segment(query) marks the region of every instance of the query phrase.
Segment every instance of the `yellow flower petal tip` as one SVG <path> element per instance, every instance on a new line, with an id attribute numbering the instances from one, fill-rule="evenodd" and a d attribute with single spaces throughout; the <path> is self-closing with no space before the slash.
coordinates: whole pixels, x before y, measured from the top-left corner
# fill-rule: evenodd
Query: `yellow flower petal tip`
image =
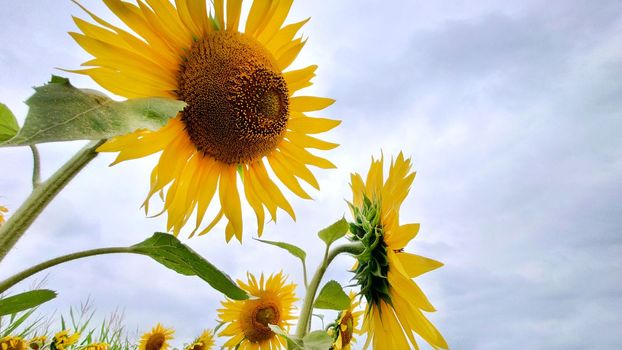
<path id="1" fill-rule="evenodd" d="M 266 209 L 274 221 L 279 208 L 295 218 L 294 212 L 274 177 L 298 197 L 310 198 L 299 180 L 319 189 L 309 165 L 325 169 L 335 168 L 334 164 L 312 153 L 307 149 L 330 150 L 338 145 L 309 136 L 326 132 L 339 125 L 340 121 L 308 116 L 307 112 L 322 110 L 334 103 L 333 99 L 311 96 L 296 96 L 299 90 L 311 85 L 317 66 L 313 65 L 298 70 L 286 70 L 295 60 L 306 42 L 296 34 L 309 19 L 291 24 L 284 24 L 293 1 L 254 0 L 242 31 L 241 1 L 235 0 L 209 2 L 205 0 L 147 1 L 137 5 L 116 0 L 104 3 L 128 28 L 123 28 L 102 19 L 79 4 L 93 22 L 74 17 L 78 31 L 69 35 L 94 58 L 82 64 L 86 67 L 73 72 L 89 76 L 104 88 L 125 98 L 162 97 L 175 98 L 187 102 L 186 108 L 157 131 L 138 130 L 133 133 L 114 138 L 98 148 L 98 152 L 118 152 L 117 157 L 111 165 L 159 153 L 159 160 L 152 173 L 147 204 L 154 193 L 163 193 L 163 209 L 167 214 L 167 229 L 177 236 L 193 217 L 197 218 L 191 235 L 203 235 L 224 219 L 226 240 L 236 239 L 241 241 L 245 227 L 240 199 L 243 195 L 255 214 L 259 233 L 263 228 Z M 203 221 L 207 212 L 219 212 L 220 208 L 224 212 L 206 226 Z"/>

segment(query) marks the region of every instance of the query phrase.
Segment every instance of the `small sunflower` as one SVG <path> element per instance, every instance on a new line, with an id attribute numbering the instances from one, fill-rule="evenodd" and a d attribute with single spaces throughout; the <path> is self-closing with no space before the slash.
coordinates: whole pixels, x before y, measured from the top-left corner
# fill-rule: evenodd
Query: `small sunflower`
<path id="1" fill-rule="evenodd" d="M 34 350 L 38 350 L 42 348 L 45 344 L 47 340 L 47 338 L 44 334 L 43 336 L 38 336 L 33 338 L 28 341 L 30 349 Z"/>
<path id="2" fill-rule="evenodd" d="M 159 161 L 151 174 L 151 187 L 144 205 L 147 212 L 150 198 L 159 192 L 165 201 L 162 213 L 167 212 L 167 229 L 178 235 L 196 209 L 196 224 L 190 236 L 205 234 L 224 217 L 227 222 L 225 236 L 228 242 L 234 236 L 241 241 L 243 226 L 238 175 L 242 181 L 244 194 L 257 219 L 258 235 L 262 235 L 265 219 L 264 207 L 275 222 L 277 209 L 281 208 L 295 220 L 294 210 L 269 174 L 265 159 L 279 180 L 296 195 L 306 199 L 311 198 L 301 186 L 300 179 L 319 190 L 316 178 L 308 167 L 335 168 L 332 163 L 311 153 L 307 149 L 330 150 L 338 145 L 310 136 L 335 128 L 341 121 L 307 116 L 307 112 L 322 110 L 333 103 L 332 99 L 308 96 L 292 96 L 299 90 L 310 85 L 317 66 L 312 65 L 302 69 L 286 71 L 306 43 L 297 33 L 307 20 L 283 26 L 293 0 L 254 0 L 243 31 L 239 30 L 242 0 L 214 0 L 208 13 L 206 0 L 176 0 L 174 5 L 168 0 L 138 0 L 138 5 L 118 0 L 103 0 L 109 8 L 132 32 L 109 23 L 83 8 L 98 25 L 76 18 L 75 22 L 82 33 L 69 33 L 80 45 L 95 58 L 82 64 L 88 68 L 72 72 L 88 75 L 107 90 L 129 99 L 157 96 L 184 100 L 187 104 L 186 108 L 157 132 L 142 130 L 110 140 L 99 148 L 99 152 L 120 152 L 113 164 L 161 152 Z M 201 224 L 213 197 L 220 203 L 218 212 L 206 227 Z"/>
<path id="3" fill-rule="evenodd" d="M 198 338 L 194 340 L 194 342 L 186 346 L 185 350 L 209 350 L 213 348 L 215 344 L 214 335 L 213 331 L 209 330 L 205 330 Z"/>
<path id="4" fill-rule="evenodd" d="M 85 350 L 108 350 L 108 349 L 110 345 L 106 343 L 101 342 L 99 343 L 92 343 L 87 345 L 82 349 Z"/>
<path id="5" fill-rule="evenodd" d="M 0 205 L 0 226 L 4 224 L 5 220 L 5 216 L 7 212 L 8 214 L 8 208 Z"/>
<path id="6" fill-rule="evenodd" d="M 367 334 L 366 349 L 371 342 L 373 350 L 418 348 L 414 335 L 415 332 L 435 349 L 447 349 L 448 345 L 440 333 L 424 315 L 422 311 L 431 312 L 435 310 L 423 292 L 412 279 L 422 274 L 443 266 L 440 262 L 405 252 L 404 247 L 418 234 L 419 224 L 399 224 L 399 209 L 409 191 L 416 173 L 410 171 L 412 162 L 400 153 L 396 160 L 392 161 L 387 179 L 383 184 L 383 158 L 377 161 L 373 159 L 365 183 L 359 174 L 353 174 L 351 180 L 353 195 L 352 207 L 355 220 L 350 229 L 354 235 L 353 239 L 362 242 L 366 248 L 364 252 L 358 256 L 355 277 L 367 302 L 367 306 L 362 328 Z"/>
<path id="7" fill-rule="evenodd" d="M 290 321 L 294 319 L 293 310 L 296 299 L 295 294 L 296 285 L 292 283 L 286 285 L 286 277 L 282 272 L 275 275 L 270 275 L 265 281 L 263 273 L 258 281 L 252 274 L 248 273 L 248 284 L 238 280 L 238 284 L 251 295 L 251 299 L 240 301 L 226 299 L 222 304 L 224 308 L 218 310 L 220 322 L 229 323 L 219 336 L 232 337 L 224 344 L 224 348 L 246 350 L 266 350 L 284 347 L 286 343 L 282 337 L 278 336 L 269 328 L 270 324 L 278 326 L 287 332 L 291 325 Z"/>
<path id="8" fill-rule="evenodd" d="M 143 334 L 139 343 L 138 350 L 166 350 L 170 347 L 168 341 L 173 339 L 174 330 L 169 328 L 164 328 L 159 322 L 151 331 Z"/>
<path id="9" fill-rule="evenodd" d="M 73 345 L 78 341 L 80 337 L 80 333 L 77 332 L 72 334 L 71 335 L 70 330 L 64 330 L 55 334 L 52 341 L 50 345 L 50 350 L 65 350 L 72 345 Z"/>
<path id="10" fill-rule="evenodd" d="M 357 294 L 351 291 L 349 295 L 350 299 L 350 305 L 348 309 L 341 311 L 334 325 L 330 326 L 328 332 L 333 338 L 333 344 L 331 349 L 342 350 L 352 350 L 352 344 L 355 343 L 354 334 L 360 334 L 359 323 L 359 318 L 364 312 L 358 309 L 360 305 L 360 300 L 356 300 Z"/>
<path id="11" fill-rule="evenodd" d="M 25 341 L 20 337 L 14 336 L 6 336 L 2 338 L 0 338 L 0 350 L 27 350 L 27 345 Z"/>

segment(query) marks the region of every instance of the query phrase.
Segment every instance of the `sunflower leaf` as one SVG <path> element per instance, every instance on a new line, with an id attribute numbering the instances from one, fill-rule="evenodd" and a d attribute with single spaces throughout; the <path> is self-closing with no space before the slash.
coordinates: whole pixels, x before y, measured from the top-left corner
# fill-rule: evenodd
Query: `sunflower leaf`
<path id="1" fill-rule="evenodd" d="M 290 350 L 301 350 L 305 349 L 302 344 L 302 342 L 286 332 L 280 327 L 278 325 L 268 324 L 269 327 L 272 331 L 273 332 L 279 336 L 283 337 L 287 342 L 287 349 Z"/>
<path id="2" fill-rule="evenodd" d="M 196 275 L 205 281 L 218 291 L 235 300 L 244 300 L 249 298 L 248 294 L 238 286 L 227 274 L 223 272 L 190 248 L 182 243 L 175 236 L 165 233 L 155 233 L 153 236 L 142 242 L 131 247 L 134 253 L 146 255 L 152 258 L 167 267 L 181 274 L 191 276 Z"/>
<path id="3" fill-rule="evenodd" d="M 39 290 L 33 290 L 8 297 L 0 299 L 0 316 L 14 314 L 18 312 L 33 308 L 50 300 L 56 298 L 57 293 L 51 290 L 45 289 L 41 289 Z"/>
<path id="4" fill-rule="evenodd" d="M 266 240 L 256 239 L 257 241 L 271 245 L 276 246 L 288 251 L 289 253 L 302 260 L 304 264 L 306 257 L 306 253 L 303 249 L 296 246 L 295 245 L 284 242 L 270 241 Z"/>
<path id="5" fill-rule="evenodd" d="M 319 294 L 314 303 L 314 307 L 319 309 L 342 310 L 347 309 L 350 305 L 350 300 L 346 293 L 343 290 L 341 286 L 337 281 L 331 280 L 325 284 Z"/>
<path id="6" fill-rule="evenodd" d="M 330 246 L 332 243 L 341 238 L 349 231 L 350 227 L 349 223 L 343 218 L 329 226 L 319 231 L 318 236 L 325 242 L 327 246 Z"/>
<path id="7" fill-rule="evenodd" d="M 2 142 L 12 138 L 16 135 L 19 129 L 19 126 L 16 119 L 14 115 L 8 107 L 0 102 L 0 142 Z"/>
<path id="8" fill-rule="evenodd" d="M 35 93 L 25 103 L 30 107 L 22 128 L 9 139 L 3 139 L 0 135 L 0 146 L 19 146 L 50 142 L 78 140 L 98 140 L 126 134 L 139 129 L 157 130 L 166 124 L 169 119 L 176 116 L 178 111 L 183 110 L 185 102 L 159 97 L 132 99 L 120 102 L 113 100 L 99 91 L 86 89 L 79 89 L 70 84 L 69 79 L 53 76 L 50 82 L 43 86 L 35 87 Z"/>
<path id="9" fill-rule="evenodd" d="M 326 331 L 320 330 L 316 330 L 306 335 L 303 339 L 303 350 L 325 350 L 330 348 L 332 344 L 332 338 L 328 335 Z"/>

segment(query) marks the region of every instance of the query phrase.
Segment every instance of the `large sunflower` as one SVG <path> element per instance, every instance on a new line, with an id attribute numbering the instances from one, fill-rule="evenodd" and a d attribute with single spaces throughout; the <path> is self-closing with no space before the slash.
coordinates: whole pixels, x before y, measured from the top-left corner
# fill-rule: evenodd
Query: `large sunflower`
<path id="1" fill-rule="evenodd" d="M 435 310 L 422 291 L 412 279 L 422 274 L 442 266 L 440 262 L 405 252 L 404 247 L 418 234 L 419 224 L 399 225 L 399 215 L 400 207 L 407 195 L 415 176 L 411 170 L 411 161 L 400 154 L 391 164 L 388 177 L 383 184 L 383 159 L 373 160 L 365 182 L 359 174 L 353 174 L 351 180 L 353 195 L 352 207 L 355 219 L 352 229 L 354 234 L 354 239 L 363 242 L 366 249 L 358 258 L 355 277 L 367 302 L 367 306 L 362 328 L 367 334 L 365 349 L 371 344 L 374 350 L 418 348 L 414 334 L 418 334 L 435 349 L 446 349 L 448 345 L 440 333 L 424 315 L 423 311 L 431 312 Z"/>
<path id="2" fill-rule="evenodd" d="M 264 350 L 277 349 L 285 346 L 286 342 L 282 337 L 278 336 L 270 329 L 268 325 L 277 325 L 287 332 L 291 325 L 290 321 L 296 318 L 293 314 L 294 302 L 297 300 L 294 293 L 296 284 L 286 284 L 286 276 L 282 273 L 271 275 L 265 281 L 263 273 L 258 282 L 254 275 L 248 273 L 248 284 L 238 280 L 240 287 L 247 291 L 253 298 L 241 301 L 229 300 L 222 302 L 224 308 L 218 310 L 221 323 L 228 323 L 227 327 L 218 336 L 226 336 L 231 338 L 224 344 L 224 348 L 246 350 Z"/>
<path id="3" fill-rule="evenodd" d="M 243 228 L 241 204 L 237 178 L 241 177 L 245 196 L 257 217 L 258 235 L 262 233 L 265 219 L 264 206 L 275 222 L 277 209 L 281 208 L 295 219 L 292 207 L 269 175 L 264 159 L 281 182 L 294 193 L 303 198 L 311 198 L 300 185 L 299 178 L 319 190 L 319 185 L 308 167 L 335 168 L 332 163 L 309 152 L 307 148 L 326 150 L 334 148 L 336 144 L 320 140 L 310 135 L 328 131 L 341 123 L 335 120 L 309 117 L 306 112 L 321 110 L 333 103 L 332 99 L 307 96 L 292 96 L 295 92 L 310 85 L 317 65 L 285 72 L 307 41 L 295 36 L 307 20 L 283 26 L 293 0 L 253 0 L 244 30 L 239 32 L 242 0 L 214 0 L 209 17 L 206 0 L 176 0 L 174 5 L 168 0 L 139 0 L 137 5 L 118 0 L 103 0 L 109 9 L 132 30 L 125 30 L 109 23 L 84 8 L 98 25 L 76 18 L 75 22 L 82 33 L 69 33 L 77 42 L 95 58 L 83 64 L 89 68 L 74 71 L 91 77 L 104 88 L 126 98 L 158 96 L 178 99 L 187 102 L 186 108 L 160 130 L 153 132 L 142 130 L 110 140 L 99 148 L 99 152 L 119 152 L 115 163 L 161 152 L 160 159 L 151 176 L 151 187 L 144 205 L 147 211 L 149 199 L 159 191 L 164 196 L 164 209 L 168 214 L 167 229 L 177 235 L 196 209 L 196 225 L 191 235 L 207 233 L 224 216 L 228 222 L 225 231 L 227 242 L 234 236 L 241 241 Z M 207 209 L 216 193 L 220 208 L 214 219 L 204 229 L 202 223 Z"/>

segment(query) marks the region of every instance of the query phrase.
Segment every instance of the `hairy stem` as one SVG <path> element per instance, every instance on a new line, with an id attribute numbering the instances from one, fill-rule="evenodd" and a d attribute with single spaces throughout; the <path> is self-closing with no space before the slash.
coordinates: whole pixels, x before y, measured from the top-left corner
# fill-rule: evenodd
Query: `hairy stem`
<path id="1" fill-rule="evenodd" d="M 40 180 L 40 155 L 36 145 L 30 145 L 30 148 L 32 152 L 33 158 L 33 163 L 32 182 L 33 190 L 37 187 L 38 187 L 41 181 Z"/>
<path id="2" fill-rule="evenodd" d="M 346 253 L 354 255 L 360 254 L 364 248 L 361 243 L 351 243 L 339 246 L 329 251 L 327 247 L 323 262 L 319 266 L 314 275 L 307 288 L 306 293 L 297 326 L 295 335 L 297 339 L 302 339 L 308 331 L 312 313 L 313 305 L 317 291 L 324 275 L 328 267 L 335 257 L 342 253 Z"/>
<path id="3" fill-rule="evenodd" d="M 96 148 L 105 142 L 105 140 L 91 141 L 67 162 L 48 179 L 37 186 L 26 200 L 0 228 L 0 263 L 38 216 L 45 208 L 76 174 L 81 170 L 93 159 L 97 156 Z"/>
<path id="4" fill-rule="evenodd" d="M 65 262 L 87 257 L 98 255 L 118 253 L 134 253 L 141 254 L 136 252 L 133 247 L 113 247 L 111 248 L 100 248 L 69 254 L 49 260 L 33 266 L 0 282 L 0 294 L 4 292 L 12 286 L 29 277 L 41 271 Z"/>

